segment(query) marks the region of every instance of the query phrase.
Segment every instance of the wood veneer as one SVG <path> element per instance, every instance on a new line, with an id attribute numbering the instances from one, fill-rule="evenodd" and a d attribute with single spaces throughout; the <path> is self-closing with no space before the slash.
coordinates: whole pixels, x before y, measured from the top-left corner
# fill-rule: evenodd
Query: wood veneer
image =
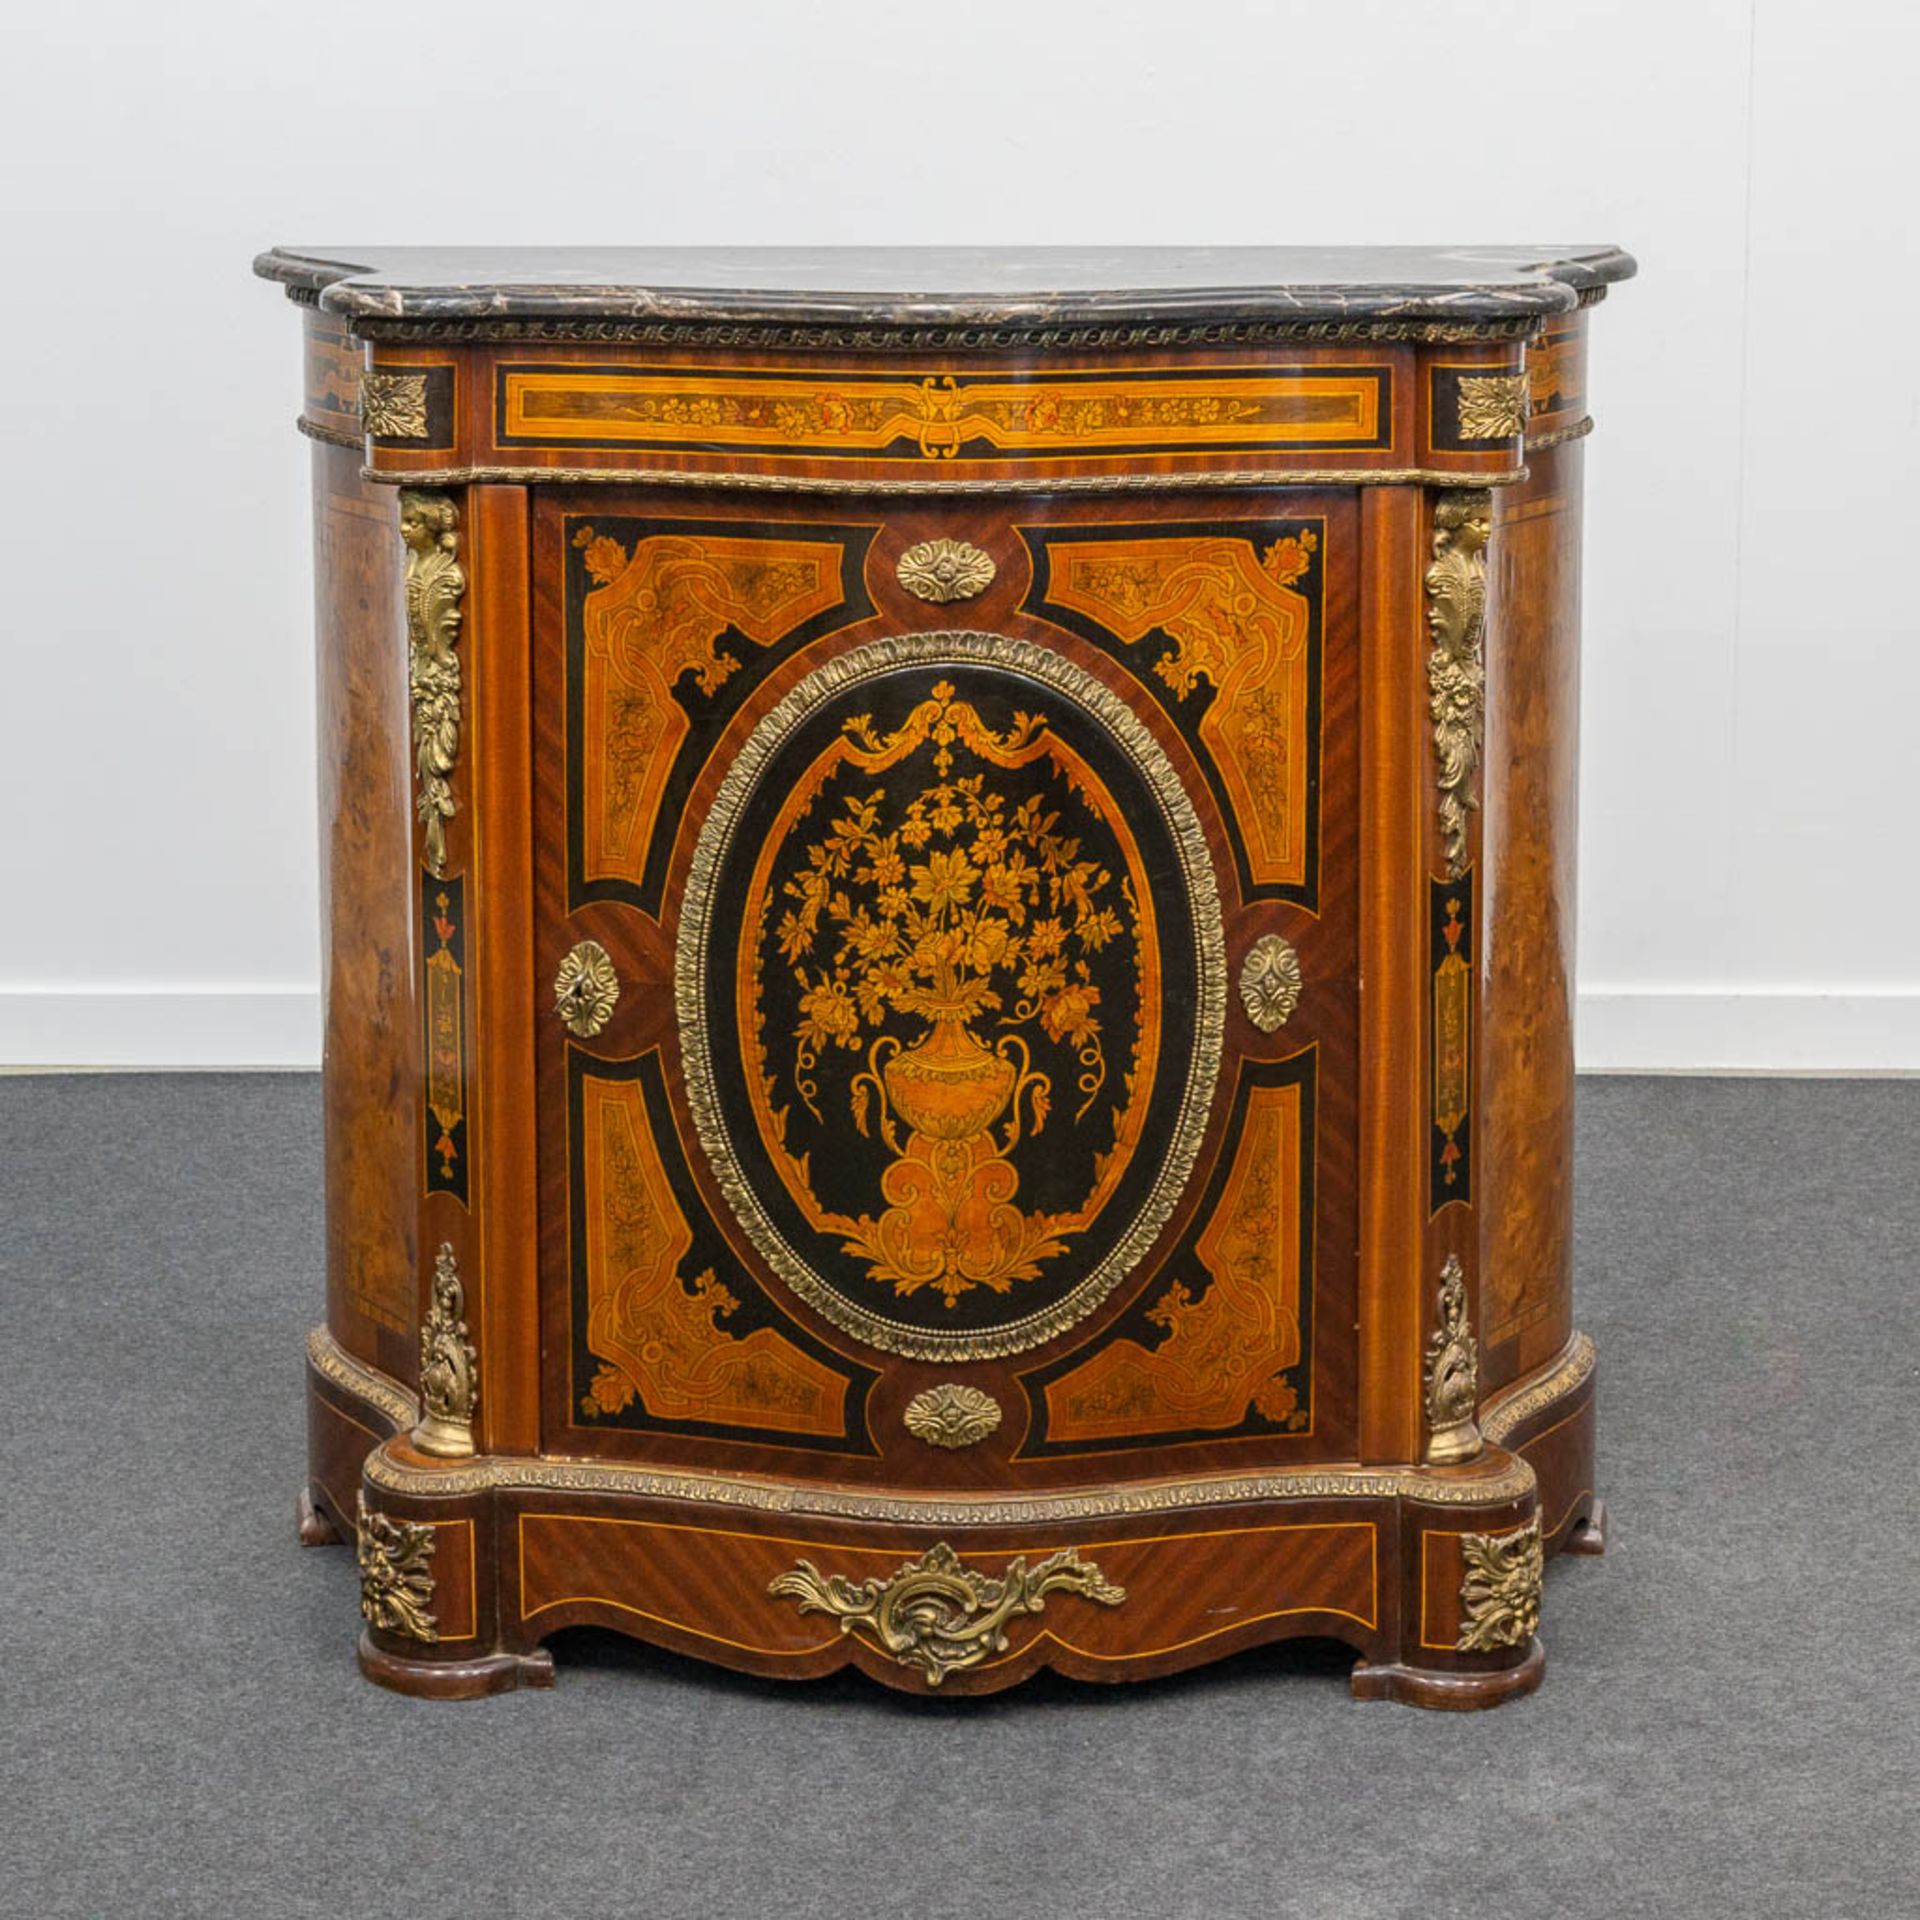
<path id="1" fill-rule="evenodd" d="M 1091 1680 L 1162 1673 L 1287 1635 L 1331 1635 L 1356 1648 L 1355 1694 L 1444 1707 L 1490 1704 L 1537 1686 L 1540 1556 L 1598 1549 L 1592 1353 L 1571 1308 L 1572 854 L 1587 309 L 1632 263 L 1602 248 L 1539 264 L 1521 250 L 1294 258 L 1281 279 L 1211 284 L 1225 257 L 1056 258 L 1052 293 L 1033 262 L 916 255 L 793 264 L 787 288 L 750 255 L 479 263 L 262 257 L 304 308 L 315 479 L 327 929 L 328 1322 L 312 1336 L 304 1541 L 360 1536 L 368 1677 L 443 1698 L 551 1682 L 548 1634 L 594 1623 L 752 1671 L 804 1679 L 850 1661 L 890 1686 L 984 1692 L 1048 1666 Z"/>

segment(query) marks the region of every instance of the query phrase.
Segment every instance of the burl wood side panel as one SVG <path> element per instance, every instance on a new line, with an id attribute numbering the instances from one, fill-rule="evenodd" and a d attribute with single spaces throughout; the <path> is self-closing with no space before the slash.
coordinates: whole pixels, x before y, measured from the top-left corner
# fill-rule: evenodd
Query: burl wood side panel
<path id="1" fill-rule="evenodd" d="M 355 453 L 320 442 L 313 447 L 320 816 L 327 1320 L 340 1345 L 388 1373 L 411 1381 L 417 1369 L 415 1324 L 417 1112 L 420 1030 L 407 877 L 412 870 L 408 695 L 400 607 L 400 555 L 395 492 L 363 483 Z"/>
<path id="2" fill-rule="evenodd" d="M 1554 1357 L 1571 1333 L 1576 806 L 1582 442 L 1534 451 L 1525 485 L 1496 495 L 1493 597 L 1495 626 L 1489 661 L 1484 815 L 1485 955 L 1481 1002 L 1482 1122 L 1479 1199 L 1482 1218 L 1483 1389 L 1492 1390 Z"/>

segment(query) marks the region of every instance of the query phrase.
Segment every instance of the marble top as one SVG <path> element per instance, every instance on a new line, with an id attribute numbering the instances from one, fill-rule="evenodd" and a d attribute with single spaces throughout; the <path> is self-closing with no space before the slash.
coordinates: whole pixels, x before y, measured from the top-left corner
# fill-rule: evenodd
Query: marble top
<path id="1" fill-rule="evenodd" d="M 325 310 L 392 322 L 567 317 L 804 325 L 987 326 L 1015 324 L 1188 323 L 1215 319 L 1473 321 L 1547 314 L 1575 306 L 1582 293 L 1631 276 L 1636 263 L 1615 246 L 952 248 L 274 248 L 254 262 L 260 276 L 314 292 Z"/>

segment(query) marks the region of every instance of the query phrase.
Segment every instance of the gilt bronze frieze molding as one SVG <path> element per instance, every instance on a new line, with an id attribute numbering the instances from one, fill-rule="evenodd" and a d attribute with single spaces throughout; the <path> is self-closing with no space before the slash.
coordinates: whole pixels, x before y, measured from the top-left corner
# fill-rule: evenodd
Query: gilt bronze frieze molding
<path id="1" fill-rule="evenodd" d="M 1586 416 L 1568 426 L 1528 435 L 1524 442 L 1524 450 L 1529 453 L 1544 450 L 1586 437 L 1593 432 L 1595 423 L 1591 416 Z"/>
<path id="2" fill-rule="evenodd" d="M 1597 1353 L 1591 1337 L 1576 1330 L 1561 1353 L 1542 1375 L 1508 1390 L 1490 1404 L 1478 1423 L 1488 1444 L 1504 1446 L 1512 1434 L 1537 1415 L 1564 1400 L 1585 1384 L 1595 1371 Z"/>
<path id="3" fill-rule="evenodd" d="M 409 1428 L 419 1419 L 419 1400 L 401 1383 L 347 1353 L 324 1325 L 310 1329 L 305 1346 L 308 1362 L 318 1376 L 371 1407 L 395 1429 Z"/>
<path id="4" fill-rule="evenodd" d="M 1452 487 L 1463 478 L 1458 471 L 1427 467 L 1364 467 L 1214 468 L 1175 471 L 1045 474 L 1040 476 L 958 477 L 930 464 L 928 478 L 861 477 L 860 495 L 891 498 L 1069 494 L 1126 496 L 1225 489 L 1241 491 L 1272 487 Z M 625 459 L 603 466 L 479 463 L 433 470 L 438 485 L 647 486 L 679 489 L 736 490 L 744 483 L 741 472 L 630 464 Z M 848 483 L 842 477 L 783 473 L 755 474 L 750 483 L 757 493 L 845 495 Z M 1476 490 L 1518 485 L 1529 477 L 1524 465 L 1471 474 Z M 368 465 L 360 470 L 363 481 L 404 486 L 420 474 Z"/>
<path id="5" fill-rule="evenodd" d="M 1430 345 L 1461 345 L 1529 338 L 1540 326 L 1537 314 L 1441 320 L 1388 317 L 1344 320 L 1156 322 L 1094 324 L 924 325 L 830 325 L 822 323 L 686 321 L 564 316 L 513 316 L 431 319 L 355 314 L 353 328 L 364 339 L 457 344 L 547 342 L 804 351 L 1108 351 L 1114 349 L 1257 347 L 1295 343 L 1407 342 Z M 314 290 L 289 285 L 286 296 L 298 304 L 316 305 Z"/>
<path id="6" fill-rule="evenodd" d="M 407 1497 L 455 1497 L 498 1490 L 620 1496 L 746 1511 L 892 1522 L 935 1528 L 1036 1525 L 1252 1503 L 1404 1499 L 1442 1507 L 1505 1507 L 1535 1494 L 1538 1481 L 1526 1460 L 1500 1455 L 1485 1469 L 1462 1475 L 1415 1468 L 1357 1468 L 1215 1475 L 1083 1492 L 960 1497 L 861 1490 L 596 1461 L 487 1456 L 457 1467 L 419 1467 L 378 1448 L 366 1458 L 365 1484 Z"/>

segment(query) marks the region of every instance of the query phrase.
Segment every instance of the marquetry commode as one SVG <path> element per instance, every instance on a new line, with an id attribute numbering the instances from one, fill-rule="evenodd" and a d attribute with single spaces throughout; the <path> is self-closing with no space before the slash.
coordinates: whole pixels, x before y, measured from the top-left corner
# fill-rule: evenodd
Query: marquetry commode
<path id="1" fill-rule="evenodd" d="M 269 253 L 257 264 L 301 305 L 315 485 L 326 940 L 327 1318 L 309 1339 L 307 1541 L 358 1536 L 364 1671 L 401 1690 L 457 1696 L 549 1679 L 554 1632 L 594 1624 L 767 1675 L 816 1676 L 849 1660 L 892 1686 L 983 1692 L 1049 1666 L 1092 1680 L 1160 1673 L 1291 1635 L 1348 1642 L 1358 1694 L 1473 1707 L 1536 1685 L 1543 1556 L 1598 1549 L 1591 1344 L 1571 1323 L 1572 955 L 1579 536 L 1588 310 L 1633 264 L 1617 250 L 1250 251 Z"/>

